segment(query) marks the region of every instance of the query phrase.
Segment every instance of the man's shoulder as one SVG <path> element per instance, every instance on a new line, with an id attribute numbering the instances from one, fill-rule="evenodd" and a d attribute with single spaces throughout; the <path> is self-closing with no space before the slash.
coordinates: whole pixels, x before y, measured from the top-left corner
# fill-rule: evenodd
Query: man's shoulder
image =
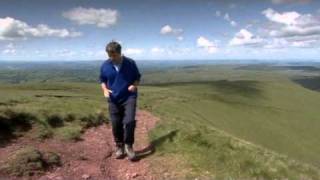
<path id="1" fill-rule="evenodd" d="M 104 67 L 110 64 L 111 60 L 110 59 L 106 59 L 108 60 L 104 60 L 101 64 L 101 67 Z"/>
<path id="2" fill-rule="evenodd" d="M 135 59 L 134 61 L 132 58 L 125 56 L 122 57 L 127 60 L 127 62 L 131 63 L 129 64 L 135 63 Z"/>

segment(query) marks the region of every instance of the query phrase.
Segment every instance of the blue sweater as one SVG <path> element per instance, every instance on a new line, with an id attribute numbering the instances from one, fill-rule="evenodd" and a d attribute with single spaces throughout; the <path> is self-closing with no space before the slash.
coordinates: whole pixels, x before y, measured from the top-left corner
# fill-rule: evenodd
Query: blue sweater
<path id="1" fill-rule="evenodd" d="M 109 96 L 111 101 L 115 103 L 120 103 L 124 102 L 127 98 L 131 96 L 136 97 L 138 96 L 138 91 L 132 92 L 128 90 L 128 87 L 133 84 L 136 80 L 140 81 L 141 77 L 141 73 L 140 73 L 136 64 L 134 60 L 123 55 L 123 59 L 121 67 L 119 71 L 120 72 L 117 72 L 113 64 L 111 59 L 105 60 L 101 66 L 100 71 L 99 83 L 100 83 L 104 82 L 112 91 Z"/>

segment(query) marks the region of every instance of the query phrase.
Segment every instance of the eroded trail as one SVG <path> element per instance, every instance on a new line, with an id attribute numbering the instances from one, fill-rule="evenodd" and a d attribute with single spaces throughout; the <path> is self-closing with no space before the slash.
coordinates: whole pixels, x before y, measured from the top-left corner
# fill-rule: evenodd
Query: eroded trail
<path id="1" fill-rule="evenodd" d="M 63 142 L 53 139 L 49 139 L 43 142 L 33 141 L 27 138 L 23 137 L 3 148 L 0 148 L 0 164 L 12 152 L 26 145 L 32 145 L 40 150 L 49 151 L 53 151 L 59 154 L 63 163 L 62 166 L 48 171 L 44 174 L 40 176 L 22 177 L 23 178 L 11 177 L 9 179 L 30 179 L 53 180 L 77 180 L 81 179 L 104 180 L 115 180 L 136 179 L 140 180 L 145 179 L 151 180 L 157 178 L 152 175 L 148 161 L 148 157 L 153 153 L 153 148 L 148 141 L 148 131 L 153 128 L 158 120 L 159 119 L 147 111 L 139 110 L 138 109 L 136 117 L 137 123 L 136 127 L 134 149 L 137 153 L 139 160 L 134 162 L 129 161 L 127 158 L 121 159 L 114 159 L 114 147 L 111 124 L 104 124 L 97 127 L 90 128 L 81 136 L 82 140 L 75 142 Z M 9 177 L 2 177 L 6 179 Z"/>

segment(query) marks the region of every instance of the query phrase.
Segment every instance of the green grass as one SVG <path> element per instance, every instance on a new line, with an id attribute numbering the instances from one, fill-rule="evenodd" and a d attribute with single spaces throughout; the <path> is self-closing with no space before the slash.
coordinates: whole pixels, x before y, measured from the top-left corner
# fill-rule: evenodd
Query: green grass
<path id="1" fill-rule="evenodd" d="M 298 164 L 278 154 L 279 153 L 287 155 L 292 159 L 297 159 L 314 164 L 314 159 L 318 158 L 316 146 L 318 142 L 315 140 L 318 138 L 315 125 L 308 134 L 305 130 L 297 134 L 296 129 L 292 129 L 293 124 L 287 126 L 282 124 L 287 122 L 278 120 L 286 116 L 292 117 L 295 115 L 286 115 L 284 110 L 279 118 L 278 108 L 262 103 L 269 100 L 265 99 L 256 99 L 245 93 L 239 97 L 232 95 L 221 94 L 220 90 L 213 90 L 210 84 L 194 84 L 190 83 L 185 85 L 172 85 L 164 87 L 150 87 L 150 91 L 154 93 L 147 102 L 145 106 L 154 113 L 160 116 L 162 120 L 160 124 L 152 133 L 152 139 L 155 140 L 159 151 L 163 154 L 170 153 L 178 154 L 185 153 L 193 167 L 201 172 L 207 170 L 219 177 L 254 177 L 261 176 L 268 179 L 285 178 L 283 177 L 298 178 L 300 173 L 304 174 Z M 297 139 L 302 140 L 301 135 L 313 137 L 313 141 L 305 142 L 306 148 L 296 143 L 292 144 Z M 300 122 L 301 126 L 296 125 L 295 128 L 299 128 L 303 130 L 306 126 L 311 126 L 306 122 Z M 319 177 L 315 170 L 310 170 L 307 174 L 311 174 L 315 180 Z M 264 150 L 265 147 L 275 152 Z M 244 139 L 248 141 L 238 140 L 238 138 Z M 249 141 L 257 145 L 246 143 Z M 234 90 L 224 90 L 229 92 Z M 167 137 L 163 141 L 163 136 Z M 304 154 L 303 158 L 299 157 Z M 161 141 L 158 140 L 160 136 Z"/>
<path id="2" fill-rule="evenodd" d="M 101 94 L 98 84 L 88 83 L 28 83 L 19 85 L 3 84 L 0 89 L 0 123 L 10 131 L 5 134 L 13 137 L 19 134 L 20 130 L 17 130 L 17 124 L 21 124 L 21 121 L 25 121 L 26 117 L 28 117 L 27 123 L 23 124 L 23 127 L 28 127 L 33 126 L 37 132 L 32 136 L 39 139 L 41 139 L 56 136 L 62 139 L 67 139 L 74 140 L 78 139 L 84 129 L 92 126 L 96 126 L 102 123 L 108 123 L 107 102 L 105 98 Z M 12 123 L 14 118 L 18 123 Z M 31 128 L 23 128 L 27 130 Z"/>
<path id="3" fill-rule="evenodd" d="M 228 69 L 224 73 L 224 78 L 219 79 L 213 76 L 218 72 L 211 73 L 215 80 L 202 82 L 170 83 L 157 84 L 144 87 L 141 92 L 143 101 L 139 104 L 162 118 L 161 124 L 151 133 L 151 139 L 156 142 L 159 154 L 171 153 L 176 154 L 184 153 L 192 167 L 200 172 L 208 171 L 219 178 L 234 177 L 240 178 L 261 177 L 268 179 L 276 179 L 288 177 L 292 179 L 299 179 L 301 174 L 306 174 L 313 179 L 319 179 L 320 175 L 317 169 L 320 165 L 320 157 L 318 153 L 320 149 L 319 133 L 320 121 L 319 117 L 320 93 L 306 89 L 290 80 L 291 74 L 287 74 L 274 72 L 270 73 L 241 71 L 238 77 L 232 75 L 240 72 Z M 316 167 L 305 168 L 304 163 Z"/>
<path id="4" fill-rule="evenodd" d="M 45 170 L 53 166 L 60 166 L 61 164 L 60 156 L 57 154 L 53 152 L 42 152 L 38 150 L 31 146 L 27 146 L 22 148 L 11 154 L 7 160 L 5 165 L 1 166 L 0 169 L 5 171 L 12 175 L 18 176 L 27 175 L 32 176 L 30 175 L 39 174 L 43 174 Z"/>
<path id="5" fill-rule="evenodd" d="M 144 75 L 144 84 L 139 89 L 138 107 L 150 111 L 162 119 L 156 128 L 150 132 L 150 138 L 157 147 L 156 156 L 168 157 L 172 156 L 185 157 L 188 165 L 192 170 L 185 176 L 197 176 L 204 173 L 219 179 L 232 178 L 297 179 L 319 179 L 320 158 L 318 152 L 320 152 L 319 131 L 320 123 L 319 119 L 320 93 L 304 88 L 290 78 L 303 75 L 306 73 L 293 71 L 288 72 L 247 70 L 233 70 L 234 66 L 215 66 L 150 72 Z M 2 84 L 0 88 L 0 122 L 13 129 L 12 135 L 17 134 L 15 124 L 7 123 L 9 119 L 22 119 L 17 117 L 29 117 L 31 126 L 36 129 L 35 137 L 42 138 L 58 138 L 62 140 L 77 140 L 85 128 L 98 125 L 104 122 L 108 122 L 108 111 L 106 102 L 97 83 L 75 83 L 65 82 L 39 83 L 35 82 L 19 84 Z M 8 115 L 8 110 L 14 113 Z M 178 166 L 174 171 L 180 171 Z"/>

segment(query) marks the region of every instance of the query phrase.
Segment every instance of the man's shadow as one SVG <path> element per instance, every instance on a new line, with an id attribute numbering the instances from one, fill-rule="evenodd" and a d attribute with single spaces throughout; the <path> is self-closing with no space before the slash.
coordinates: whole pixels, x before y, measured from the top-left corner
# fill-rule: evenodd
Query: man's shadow
<path id="1" fill-rule="evenodd" d="M 166 134 L 152 141 L 145 147 L 139 150 L 135 151 L 136 153 L 136 161 L 140 161 L 139 160 L 147 157 L 151 155 L 156 151 L 156 147 L 160 146 L 162 144 L 166 141 L 169 140 L 169 141 L 173 141 L 173 139 L 177 134 L 178 130 L 172 130 Z"/>

